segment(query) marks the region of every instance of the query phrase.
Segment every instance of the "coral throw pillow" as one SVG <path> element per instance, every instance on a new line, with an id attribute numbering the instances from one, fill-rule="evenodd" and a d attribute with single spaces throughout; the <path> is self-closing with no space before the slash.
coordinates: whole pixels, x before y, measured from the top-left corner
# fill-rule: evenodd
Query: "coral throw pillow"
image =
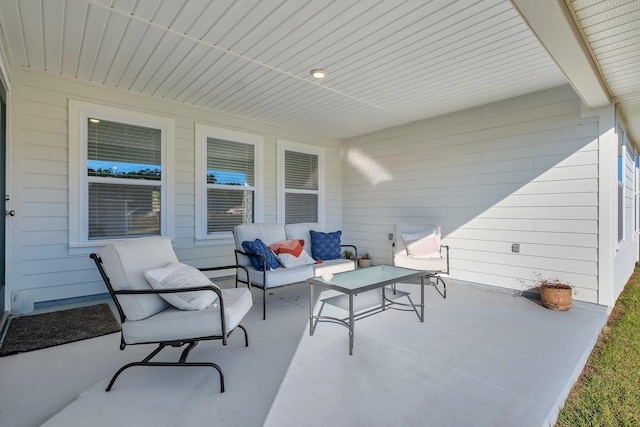
<path id="1" fill-rule="evenodd" d="M 290 239 L 291 240 L 286 240 L 275 243 L 269 246 L 269 249 L 277 255 L 284 254 L 289 254 L 295 257 L 299 257 L 303 250 L 304 240 Z"/>

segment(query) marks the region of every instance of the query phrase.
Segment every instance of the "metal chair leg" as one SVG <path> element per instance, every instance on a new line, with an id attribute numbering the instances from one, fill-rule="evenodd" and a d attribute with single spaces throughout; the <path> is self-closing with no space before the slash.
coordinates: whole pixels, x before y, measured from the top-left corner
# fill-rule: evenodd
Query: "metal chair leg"
<path id="1" fill-rule="evenodd" d="M 428 277 L 431 278 L 429 279 L 433 278 L 435 279 L 435 283 L 431 284 L 431 286 L 434 286 L 440 295 L 445 299 L 446 299 L 446 284 L 442 278 L 438 275 L 433 275 Z M 443 290 L 441 291 L 438 287 L 439 282 L 440 283 L 442 284 Z"/>
<path id="2" fill-rule="evenodd" d="M 168 367 L 172 366 L 189 367 L 212 367 L 218 371 L 220 379 L 220 387 L 221 393 L 225 393 L 224 382 L 224 376 L 219 365 L 211 362 L 187 362 L 186 360 L 191 349 L 192 349 L 199 343 L 196 341 L 188 343 L 188 347 L 184 349 L 178 362 L 151 362 L 150 360 L 158 354 L 163 349 L 169 344 L 163 343 L 158 345 L 159 346 L 140 362 L 134 362 L 123 366 L 115 373 L 108 385 L 105 392 L 109 392 L 112 388 L 115 382 L 122 372 L 131 367 L 138 366 L 159 366 Z M 245 340 L 248 346 L 245 328 L 241 326 L 245 333 Z"/>

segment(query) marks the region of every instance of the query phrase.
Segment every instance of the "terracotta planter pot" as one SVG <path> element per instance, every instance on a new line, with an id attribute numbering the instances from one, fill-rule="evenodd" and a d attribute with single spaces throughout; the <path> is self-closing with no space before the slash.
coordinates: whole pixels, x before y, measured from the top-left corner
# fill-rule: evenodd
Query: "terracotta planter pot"
<path id="1" fill-rule="evenodd" d="M 565 311 L 570 309 L 572 302 L 572 289 L 570 285 L 555 283 L 547 283 L 540 285 L 539 289 L 543 306 L 552 310 Z"/>
<path id="2" fill-rule="evenodd" d="M 358 261 L 359 267 L 362 268 L 370 267 L 371 265 L 371 259 L 366 259 L 360 258 Z"/>

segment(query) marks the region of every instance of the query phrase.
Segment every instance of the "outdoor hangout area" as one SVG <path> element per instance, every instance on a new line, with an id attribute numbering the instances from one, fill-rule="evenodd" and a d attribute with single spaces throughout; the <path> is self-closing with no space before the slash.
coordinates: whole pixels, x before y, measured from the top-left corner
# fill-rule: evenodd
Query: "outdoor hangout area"
<path id="1" fill-rule="evenodd" d="M 190 361 L 218 363 L 225 375 L 225 392 L 221 394 L 216 371 L 206 367 L 132 367 L 123 373 L 109 393 L 105 391 L 111 377 L 123 364 L 142 359 L 155 345 L 131 346 L 120 352 L 120 332 L 45 349 L 0 358 L 1 424 L 15 426 L 66 426 L 80 423 L 95 426 L 130 425 L 184 425 L 267 426 L 301 425 L 312 426 L 401 425 L 497 425 L 544 426 L 553 421 L 562 402 L 582 368 L 608 315 L 592 304 L 575 303 L 570 310 L 562 312 L 543 308 L 538 300 L 447 280 L 447 299 L 443 299 L 434 287 L 425 287 L 425 321 L 421 324 L 418 313 L 389 309 L 357 321 L 353 356 L 348 356 L 348 334 L 343 325 L 319 322 L 312 337 L 309 333 L 309 285 L 298 284 L 274 290 L 267 301 L 268 319 L 263 321 L 259 289 L 252 289 L 254 304 L 242 322 L 249 334 L 249 347 L 245 347 L 242 335 L 233 334 L 225 347 L 218 341 L 204 341 L 191 352 Z M 421 285 L 417 283 L 399 283 L 396 290 L 406 292 L 414 301 Z M 182 349 L 167 349 L 159 356 L 161 361 L 176 361 Z M 325 315 L 344 316 L 345 310 L 325 303 Z M 316 296 L 315 309 L 319 311 L 323 299 L 334 297 L 334 291 L 326 291 Z M 228 279 L 219 285 L 235 289 L 234 280 Z"/>
<path id="2" fill-rule="evenodd" d="M 613 324 L 637 331 L 623 314 L 640 290 L 640 0 L 436 0 L 426 1 L 312 0 L 0 0 L 0 195 L 0 308 L 0 425 L 14 427 L 88 425 L 184 426 L 543 426 L 639 424 L 635 385 L 612 376 L 594 382 L 582 375 L 598 371 L 587 358 L 609 357 L 604 345 L 616 342 L 616 358 L 625 362 L 640 344 L 632 335 L 618 342 Z M 617 363 L 610 371 L 640 378 L 640 369 Z M 585 394 L 587 410 L 568 411 Z M 584 386 L 606 384 L 606 395 Z"/>

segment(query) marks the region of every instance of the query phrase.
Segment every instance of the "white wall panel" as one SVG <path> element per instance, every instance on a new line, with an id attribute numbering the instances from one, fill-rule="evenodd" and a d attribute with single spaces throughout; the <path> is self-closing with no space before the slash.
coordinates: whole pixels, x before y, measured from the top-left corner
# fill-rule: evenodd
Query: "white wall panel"
<path id="1" fill-rule="evenodd" d="M 396 222 L 430 222 L 442 224 L 445 242 L 451 246 L 451 276 L 458 279 L 516 289 L 531 285 L 536 274 L 568 281 L 577 288 L 577 298 L 597 303 L 598 269 L 598 118 L 581 116 L 580 100 L 568 86 L 554 89 L 346 140 L 343 147 L 343 221 L 345 238 L 374 255 L 374 263 L 390 262 L 390 244 L 387 237 Z M 520 243 L 520 253 L 511 252 L 512 243 Z"/>
<path id="2" fill-rule="evenodd" d="M 175 197 L 176 235 L 174 246 L 181 261 L 201 267 L 234 263 L 232 241 L 225 241 L 210 245 L 195 245 L 195 167 L 194 127 L 196 122 L 255 133 L 265 136 L 264 160 L 265 221 L 275 221 L 277 203 L 275 158 L 277 137 L 325 148 L 327 175 L 326 185 L 327 227 L 333 229 L 341 228 L 340 140 L 321 137 L 291 129 L 271 126 L 118 89 L 111 89 L 97 83 L 82 83 L 66 78 L 15 67 L 14 97 L 12 120 L 9 124 L 13 137 L 11 141 L 12 162 L 20 172 L 20 177 L 12 182 L 12 207 L 19 214 L 11 224 L 16 279 L 7 285 L 13 290 L 24 289 L 32 294 L 36 302 L 102 293 L 106 290 L 93 263 L 87 255 L 70 256 L 68 249 L 68 155 L 68 123 L 67 107 L 69 98 L 173 118 L 176 123 L 175 152 L 168 154 L 175 159 L 176 171 L 174 178 L 176 193 Z"/>

